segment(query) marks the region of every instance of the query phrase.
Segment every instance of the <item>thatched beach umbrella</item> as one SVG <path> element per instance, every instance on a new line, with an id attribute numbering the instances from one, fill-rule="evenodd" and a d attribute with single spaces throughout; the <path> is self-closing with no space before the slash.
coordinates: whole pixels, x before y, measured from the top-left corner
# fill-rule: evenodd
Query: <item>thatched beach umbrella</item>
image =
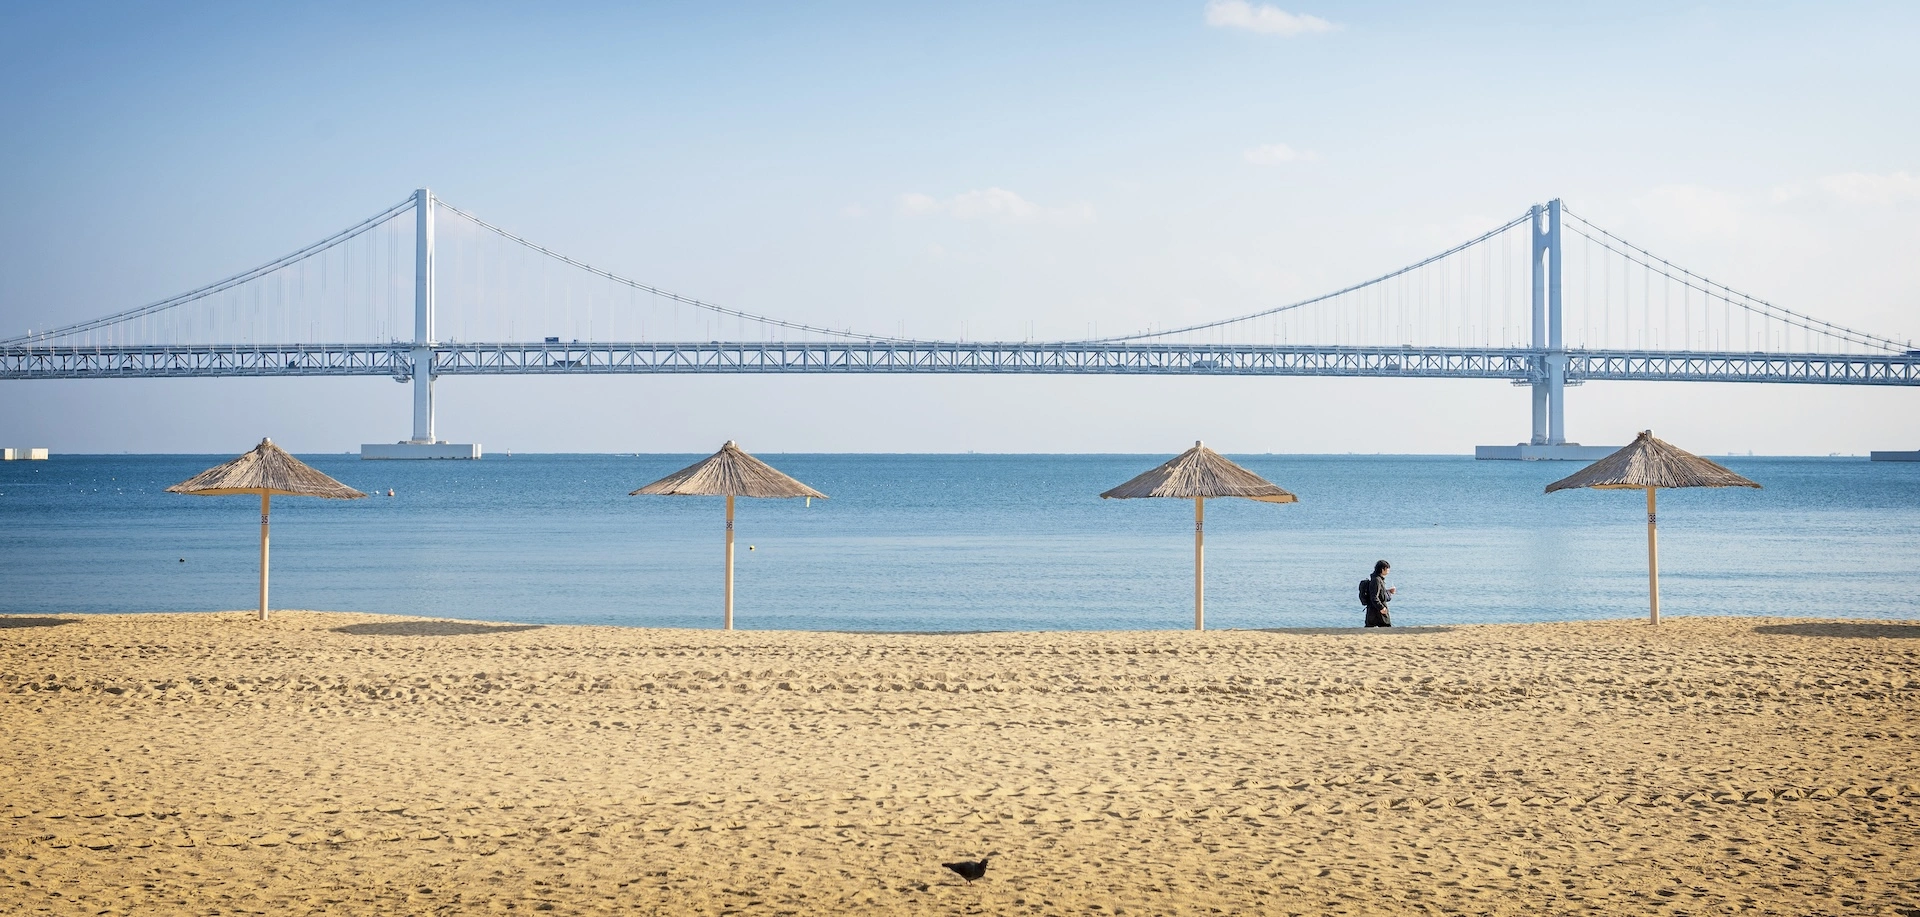
<path id="1" fill-rule="evenodd" d="M 726 499 L 725 520 L 725 629 L 733 629 L 734 534 L 735 496 L 760 498 L 827 497 L 821 493 L 744 452 L 730 439 L 713 456 L 634 491 L 629 495 L 724 495 Z"/>
<path id="2" fill-rule="evenodd" d="M 1666 487 L 1742 487 L 1761 488 L 1759 484 L 1707 459 L 1692 454 L 1654 437 L 1649 429 L 1640 433 L 1634 442 L 1568 477 L 1546 486 L 1545 492 L 1576 488 L 1617 489 L 1645 489 L 1647 505 L 1647 543 L 1649 576 L 1650 624 L 1659 624 L 1659 604 L 1656 489 Z"/>
<path id="3" fill-rule="evenodd" d="M 1101 494 L 1102 499 L 1122 499 L 1155 497 L 1193 499 L 1195 507 L 1195 571 L 1194 604 L 1196 630 L 1204 630 L 1204 502 L 1205 498 L 1236 497 L 1271 503 L 1296 503 L 1296 496 L 1236 464 L 1197 441 L 1193 448 L 1160 466 Z"/>
<path id="4" fill-rule="evenodd" d="M 258 494 L 261 501 L 259 618 L 264 622 L 268 618 L 269 542 L 269 512 L 271 495 L 310 496 L 337 499 L 358 499 L 367 495 L 337 481 L 293 457 L 264 437 L 255 449 L 233 460 L 211 468 L 179 484 L 166 488 L 168 492 L 207 496 Z"/>

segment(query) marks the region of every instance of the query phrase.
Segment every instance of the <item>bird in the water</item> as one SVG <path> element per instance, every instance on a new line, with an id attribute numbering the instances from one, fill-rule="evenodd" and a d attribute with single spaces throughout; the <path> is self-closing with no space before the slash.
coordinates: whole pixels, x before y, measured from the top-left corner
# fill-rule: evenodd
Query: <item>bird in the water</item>
<path id="1" fill-rule="evenodd" d="M 983 878 L 987 869 L 990 857 L 998 854 L 991 853 L 977 861 L 964 861 L 941 864 L 946 868 L 961 876 L 970 884 L 973 880 Z"/>

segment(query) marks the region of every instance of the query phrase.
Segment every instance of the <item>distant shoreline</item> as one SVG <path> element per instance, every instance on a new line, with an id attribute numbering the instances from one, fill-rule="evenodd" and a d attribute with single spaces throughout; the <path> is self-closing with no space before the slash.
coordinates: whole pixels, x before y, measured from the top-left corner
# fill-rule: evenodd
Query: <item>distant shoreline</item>
<path id="1" fill-rule="evenodd" d="M 852 458 L 856 457 L 1013 458 L 1154 458 L 1174 454 L 1170 452 L 987 452 L 983 451 L 947 452 L 756 452 L 764 456 Z M 631 457 L 641 458 L 705 456 L 708 452 L 526 452 L 488 451 L 480 461 L 502 461 L 525 458 L 578 457 L 608 458 Z M 1228 450 L 1223 455 L 1256 457 L 1291 458 L 1476 459 L 1472 453 L 1296 453 L 1240 452 Z M 1704 457 L 1715 459 L 1760 459 L 1866 461 L 1869 457 L 1865 453 L 1803 455 L 1783 454 L 1731 454 L 1701 453 Z M 193 458 L 230 457 L 229 453 L 213 452 L 195 453 L 175 452 L 153 453 L 68 453 L 53 451 L 52 458 Z M 323 452 L 291 450 L 295 455 L 320 457 L 357 456 L 357 451 Z M 1578 467 L 1582 462 L 1554 461 L 1514 463 Z"/>

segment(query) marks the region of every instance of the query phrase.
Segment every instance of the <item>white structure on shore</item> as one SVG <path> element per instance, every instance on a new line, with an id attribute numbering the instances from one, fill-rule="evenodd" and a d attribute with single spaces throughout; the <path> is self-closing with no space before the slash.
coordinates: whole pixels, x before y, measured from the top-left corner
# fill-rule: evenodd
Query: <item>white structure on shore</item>
<path id="1" fill-rule="evenodd" d="M 483 452 L 480 444 L 451 443 L 444 441 L 422 441 L 409 440 L 393 443 L 362 444 L 362 460 L 419 459 L 458 459 L 469 460 L 482 458 Z"/>
<path id="2" fill-rule="evenodd" d="M 0 448 L 0 460 L 8 461 L 21 460 L 49 460 L 49 449 L 45 447 Z"/>

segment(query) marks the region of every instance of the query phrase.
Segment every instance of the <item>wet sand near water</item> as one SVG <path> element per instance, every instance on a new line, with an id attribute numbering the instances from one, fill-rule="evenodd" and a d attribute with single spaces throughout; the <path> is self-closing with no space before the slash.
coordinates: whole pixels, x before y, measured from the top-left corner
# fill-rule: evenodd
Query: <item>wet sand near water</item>
<path id="1" fill-rule="evenodd" d="M 1250 914 L 1915 914 L 1920 894 L 1920 623 L 1717 618 L 1361 630 L 900 635 L 524 626 L 337 613 L 280 612 L 264 625 L 245 613 L 0 617 L 0 914 Z M 984 879 L 969 885 L 938 864 L 997 852 Z"/>

